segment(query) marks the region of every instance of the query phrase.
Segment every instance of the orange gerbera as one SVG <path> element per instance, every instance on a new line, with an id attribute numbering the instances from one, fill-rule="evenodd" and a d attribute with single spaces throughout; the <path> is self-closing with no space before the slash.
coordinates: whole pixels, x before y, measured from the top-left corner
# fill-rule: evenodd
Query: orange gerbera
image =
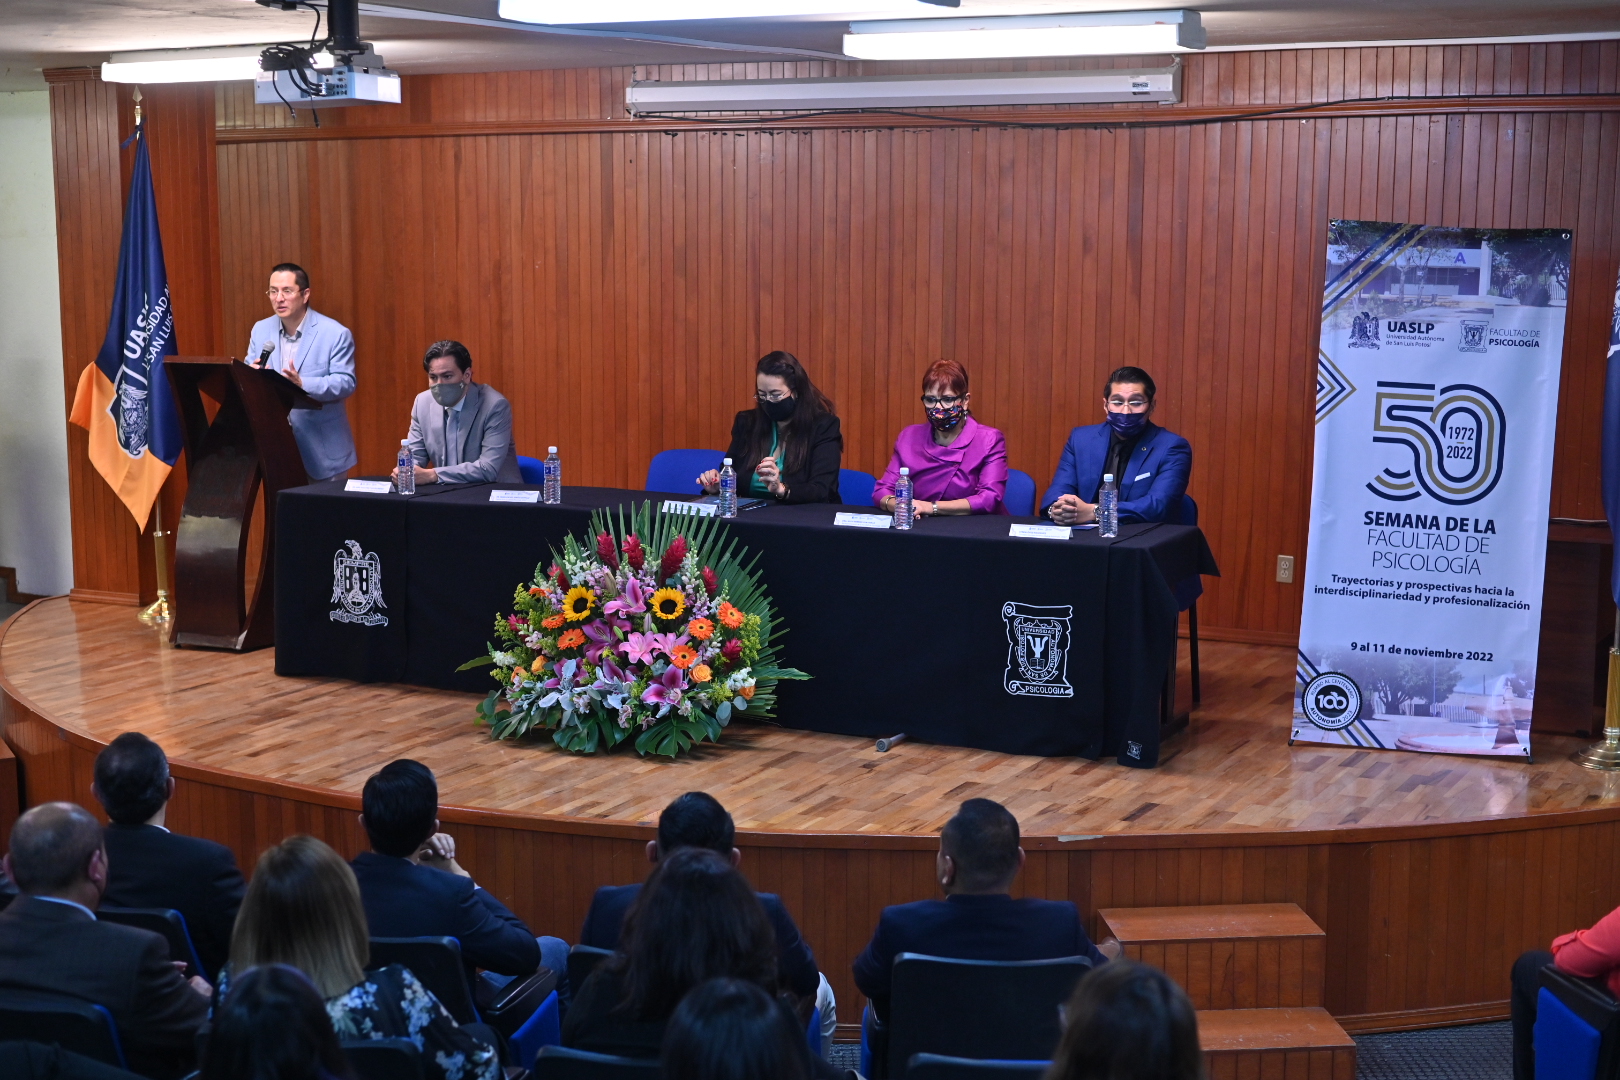
<path id="1" fill-rule="evenodd" d="M 539 596 L 543 594 L 544 590 L 538 586 L 531 586 L 528 590 L 529 595 L 534 596 Z"/>
<path id="2" fill-rule="evenodd" d="M 672 665 L 682 669 L 690 668 L 697 660 L 697 651 L 690 646 L 682 644 L 674 647 L 670 653 Z"/>
<path id="3" fill-rule="evenodd" d="M 566 620 L 565 616 L 561 614 L 555 614 L 545 618 L 542 622 L 542 626 L 546 629 L 557 629 L 563 626 Z"/>
<path id="4" fill-rule="evenodd" d="M 577 628 L 566 630 L 558 639 L 558 648 L 569 649 L 581 646 L 585 643 L 586 639 L 584 632 Z"/>
<path id="5" fill-rule="evenodd" d="M 695 640 L 705 641 L 711 638 L 715 628 L 713 622 L 706 618 L 695 618 L 689 622 L 686 628 L 687 634 Z"/>
<path id="6" fill-rule="evenodd" d="M 755 696 L 755 685 L 746 685 L 739 688 L 737 693 L 745 699 L 750 700 Z"/>
<path id="7" fill-rule="evenodd" d="M 718 612 L 718 616 L 722 625 L 730 629 L 740 628 L 744 623 L 746 617 L 744 613 L 728 602 L 722 602 Z"/>
<path id="8" fill-rule="evenodd" d="M 691 676 L 694 682 L 703 683 L 711 681 L 713 673 L 709 666 L 705 664 L 699 664 L 691 669 Z"/>

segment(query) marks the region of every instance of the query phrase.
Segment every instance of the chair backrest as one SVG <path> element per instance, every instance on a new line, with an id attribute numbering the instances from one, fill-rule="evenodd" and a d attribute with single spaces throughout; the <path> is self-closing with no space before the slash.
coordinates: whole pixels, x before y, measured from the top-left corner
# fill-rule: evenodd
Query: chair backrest
<path id="1" fill-rule="evenodd" d="M 612 951 L 585 945 L 575 945 L 570 950 L 567 973 L 569 985 L 576 994 L 586 980 L 602 961 L 613 955 Z"/>
<path id="2" fill-rule="evenodd" d="M 132 908 L 110 907 L 105 905 L 98 908 L 97 917 L 101 920 L 135 927 L 159 934 L 168 942 L 170 959 L 187 963 L 192 969 L 189 974 L 200 975 L 212 980 L 217 973 L 205 970 L 195 949 L 183 914 L 176 910 L 163 908 Z"/>
<path id="3" fill-rule="evenodd" d="M 1184 493 L 1181 498 L 1179 512 L 1176 516 L 1175 523 L 1188 526 L 1198 526 L 1198 507 L 1193 497 Z"/>
<path id="4" fill-rule="evenodd" d="M 534 1065 L 533 1080 L 647 1080 L 658 1075 L 661 1063 L 655 1058 L 640 1059 L 611 1056 L 557 1046 L 547 1046 L 540 1051 Z"/>
<path id="5" fill-rule="evenodd" d="M 455 937 L 429 937 L 405 938 L 371 938 L 368 969 L 377 969 L 393 964 L 399 964 L 409 969 L 423 986 L 433 994 L 459 1024 L 479 1022 L 459 944 Z"/>
<path id="6" fill-rule="evenodd" d="M 344 1040 L 341 1047 L 358 1080 L 422 1080 L 425 1074 L 421 1051 L 409 1039 L 397 1038 Z"/>
<path id="7" fill-rule="evenodd" d="M 1037 497 L 1035 481 L 1031 475 L 1021 470 L 1009 468 L 1007 478 L 1003 502 L 1010 514 L 1014 516 L 1033 516 L 1036 511 L 1035 501 Z"/>
<path id="8" fill-rule="evenodd" d="M 540 458 L 518 455 L 517 458 L 523 483 L 537 485 L 543 484 L 543 462 Z"/>
<path id="9" fill-rule="evenodd" d="M 1048 1061 L 983 1060 L 924 1053 L 916 1053 L 909 1060 L 906 1076 L 912 1080 L 1028 1080 L 1041 1077 L 1050 1065 Z"/>
<path id="10" fill-rule="evenodd" d="M 56 1044 L 65 1049 L 113 1066 L 126 1068 L 126 1061 L 116 1027 L 109 1011 L 104 1006 L 65 996 L 12 989 L 0 990 L 0 1041 L 28 1040 L 46 1044 Z"/>
<path id="11" fill-rule="evenodd" d="M 1581 978 L 1549 965 L 1541 971 L 1534 1039 L 1537 1076 L 1550 1080 L 1566 1080 L 1570 1078 L 1608 1080 L 1620 1075 L 1620 1002 L 1608 991 L 1606 980 Z"/>
<path id="12" fill-rule="evenodd" d="M 725 455 L 723 451 L 700 449 L 668 449 L 655 454 L 648 466 L 645 490 L 689 494 L 698 494 L 701 490 L 695 479 L 703 472 L 720 468 Z"/>
<path id="13" fill-rule="evenodd" d="M 877 480 L 874 476 L 863 471 L 845 468 L 840 468 L 839 490 L 840 500 L 844 505 L 859 506 L 873 506 L 873 493 Z"/>
<path id="14" fill-rule="evenodd" d="M 1091 963 L 1086 957 L 1007 962 L 951 959 L 902 952 L 894 961 L 889 1022 L 889 1076 L 901 1077 L 914 1053 L 932 1053 L 966 1058 L 1029 1061 L 1051 1059 L 1061 1034 L 1059 1010 Z"/>

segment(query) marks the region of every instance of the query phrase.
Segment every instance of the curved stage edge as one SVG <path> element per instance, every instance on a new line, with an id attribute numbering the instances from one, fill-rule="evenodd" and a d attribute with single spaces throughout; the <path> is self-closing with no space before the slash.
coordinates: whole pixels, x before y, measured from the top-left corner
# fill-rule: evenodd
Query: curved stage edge
<path id="1" fill-rule="evenodd" d="M 264 848 L 295 832 L 314 833 L 350 857 L 366 843 L 356 816 L 363 779 L 392 757 L 416 756 L 441 776 L 441 818 L 456 835 L 462 864 L 537 931 L 574 939 L 596 885 L 640 880 L 658 809 L 681 790 L 712 790 L 736 815 L 744 869 L 759 889 L 779 893 L 802 927 L 840 999 L 844 1033 L 853 1033 L 861 1002 L 848 973 L 884 906 L 937 895 L 932 866 L 938 828 L 964 797 L 997 797 L 1019 814 L 1029 861 L 1017 887 L 1025 895 L 1074 900 L 1091 921 L 1102 908 L 1293 901 L 1327 931 L 1326 1006 L 1350 1032 L 1400 1030 L 1506 1017 L 1509 967 L 1516 954 L 1597 919 L 1620 901 L 1620 778 L 1584 771 L 1567 760 L 1578 739 L 1535 738 L 1536 765 L 1286 744 L 1294 658 L 1287 648 L 1204 643 L 1206 702 L 1154 772 L 1074 759 L 1027 758 L 911 743 L 879 756 L 868 741 L 753 724 L 733 726 L 725 743 L 678 762 L 570 757 L 544 745 L 495 744 L 470 724 L 474 695 L 274 676 L 270 651 L 241 655 L 169 648 L 128 609 L 55 598 L 34 603 L 0 627 L 0 725 L 19 762 L 27 805 L 60 798 L 90 806 L 93 757 L 121 730 L 143 730 L 166 745 L 178 784 L 168 823 L 229 845 L 247 870 Z"/>

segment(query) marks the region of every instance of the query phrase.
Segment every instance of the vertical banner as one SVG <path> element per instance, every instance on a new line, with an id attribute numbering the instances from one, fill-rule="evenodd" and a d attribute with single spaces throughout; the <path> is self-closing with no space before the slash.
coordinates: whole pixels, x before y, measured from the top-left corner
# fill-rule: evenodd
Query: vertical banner
<path id="1" fill-rule="evenodd" d="M 1318 361 L 1313 491 L 1292 735 L 1296 741 L 1427 752 L 1495 755 L 1528 759 L 1545 562 L 1555 425 L 1572 235 L 1564 230 L 1472 230 L 1360 221 L 1332 221 Z"/>

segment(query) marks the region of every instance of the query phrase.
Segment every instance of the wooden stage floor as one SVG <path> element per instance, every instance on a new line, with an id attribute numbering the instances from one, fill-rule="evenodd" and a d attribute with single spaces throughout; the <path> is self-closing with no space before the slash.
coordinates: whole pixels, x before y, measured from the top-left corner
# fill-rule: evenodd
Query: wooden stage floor
<path id="1" fill-rule="evenodd" d="M 436 771 L 444 805 L 477 810 L 623 824 L 649 824 L 672 797 L 687 790 L 709 790 L 732 810 L 740 829 L 816 833 L 934 834 L 964 798 L 984 796 L 1006 803 L 1030 836 L 1303 830 L 1457 822 L 1582 809 L 1620 799 L 1614 783 L 1567 760 L 1580 741 L 1552 736 L 1534 740 L 1534 763 L 1287 745 L 1294 668 L 1292 649 L 1211 642 L 1203 643 L 1204 700 L 1189 730 L 1170 739 L 1160 769 L 1138 770 L 1076 758 L 1042 759 L 909 742 L 881 755 L 869 740 L 744 723 L 731 726 L 723 743 L 673 763 L 620 752 L 604 757 L 571 757 L 542 739 L 514 745 L 494 742 L 472 724 L 474 695 L 393 685 L 358 685 L 338 679 L 276 677 L 270 649 L 245 655 L 167 648 L 123 608 L 52 599 L 35 605 L 10 624 L 0 642 L 0 672 L 33 709 L 97 744 L 134 729 L 160 740 L 172 758 L 204 768 L 355 795 L 373 771 L 394 757 L 416 757 Z"/>

